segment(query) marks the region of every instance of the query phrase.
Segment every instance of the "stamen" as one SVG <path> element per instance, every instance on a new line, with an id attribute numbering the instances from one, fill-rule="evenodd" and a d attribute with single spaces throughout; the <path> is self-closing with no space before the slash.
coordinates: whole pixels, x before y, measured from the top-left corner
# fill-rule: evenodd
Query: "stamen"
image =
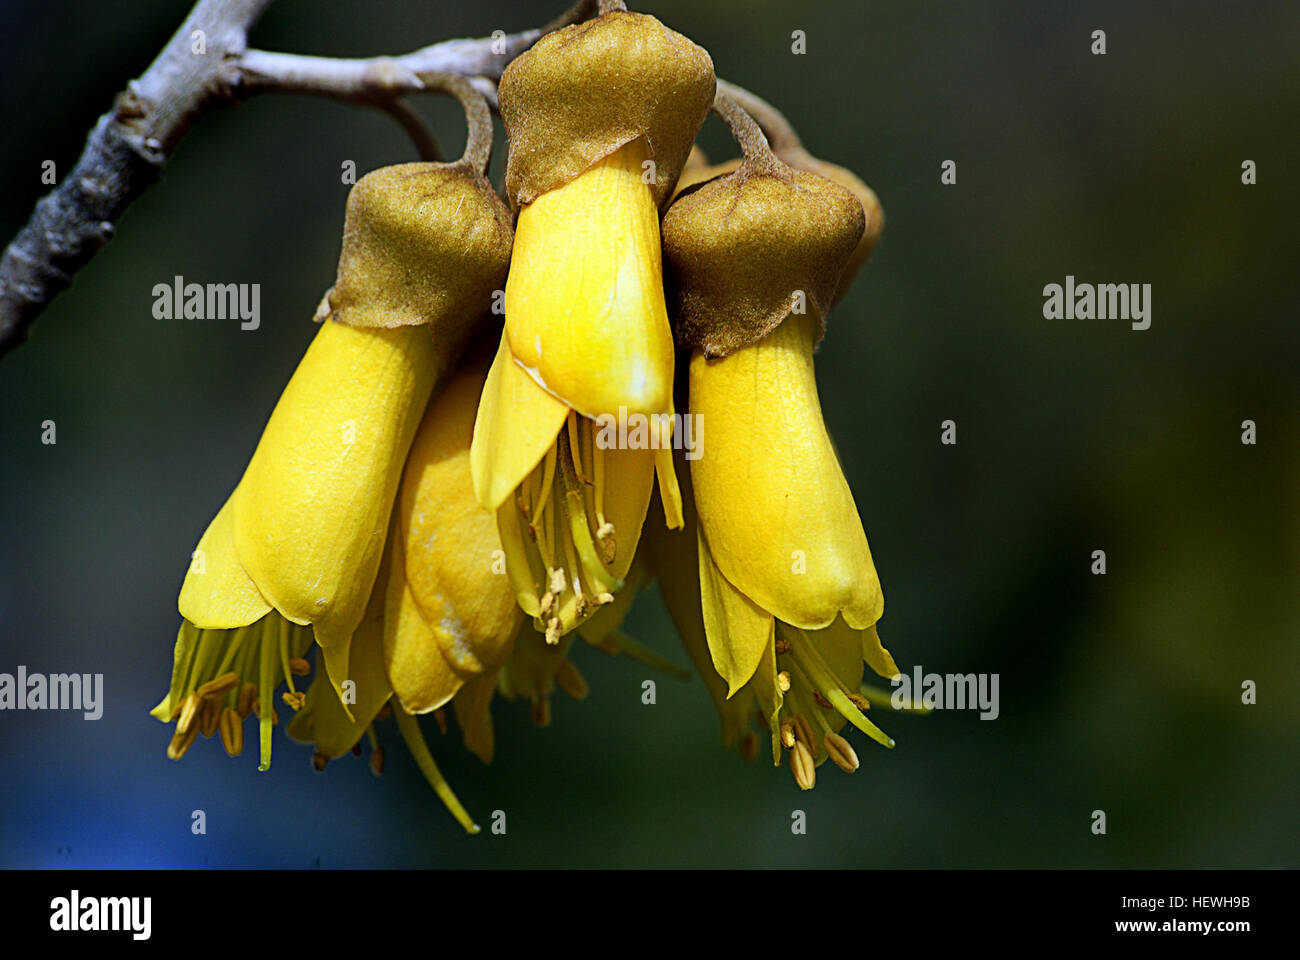
<path id="1" fill-rule="evenodd" d="M 239 676 L 233 672 L 227 672 L 201 685 L 195 692 L 200 698 L 216 697 L 239 685 Z"/>
<path id="2" fill-rule="evenodd" d="M 810 689 L 819 689 L 831 702 L 833 706 L 847 721 L 884 747 L 893 748 L 896 742 L 866 718 L 858 707 L 849 700 L 847 693 L 840 684 L 838 679 L 821 658 L 814 643 L 806 643 L 795 649 L 791 662 L 792 669 L 800 681 L 807 683 Z"/>
<path id="3" fill-rule="evenodd" d="M 794 714 L 793 721 L 793 728 L 795 736 L 797 742 L 803 743 L 810 751 L 815 750 L 816 741 L 815 736 L 807 718 L 803 713 Z"/>
<path id="4" fill-rule="evenodd" d="M 258 697 L 258 692 L 256 684 L 246 681 L 241 687 L 238 696 L 236 709 L 241 719 L 246 718 L 253 710 L 254 705 Z"/>
<path id="5" fill-rule="evenodd" d="M 372 749 L 369 760 L 370 770 L 375 777 L 381 777 L 384 771 L 385 752 L 382 747 L 377 746 Z M 417 764 L 419 762 L 417 757 Z"/>
<path id="6" fill-rule="evenodd" d="M 300 657 L 290 659 L 289 664 L 291 673 L 295 676 L 305 676 L 309 674 L 311 669 L 308 661 Z"/>
<path id="7" fill-rule="evenodd" d="M 592 480 L 586 477 L 583 468 L 578 420 L 578 415 L 576 411 L 570 410 L 566 423 L 569 443 L 569 447 L 576 476 L 583 484 L 593 484 Z"/>
<path id="8" fill-rule="evenodd" d="M 816 770 L 813 756 L 809 749 L 801 742 L 797 741 L 794 747 L 789 753 L 789 765 L 797 784 L 801 790 L 811 790 L 815 785 Z"/>
<path id="9" fill-rule="evenodd" d="M 776 679 L 778 688 L 782 694 L 789 692 L 791 688 L 791 677 L 789 671 L 782 671 L 777 674 Z"/>
<path id="10" fill-rule="evenodd" d="M 260 746 L 259 771 L 267 771 L 270 766 L 272 726 L 274 721 L 273 692 L 276 682 L 274 674 L 278 644 L 270 642 L 265 631 L 273 628 L 264 622 L 263 635 L 260 647 L 259 678 L 259 693 L 254 709 L 259 721 L 259 742 Z"/>
<path id="11" fill-rule="evenodd" d="M 306 697 L 304 693 L 293 691 L 287 691 L 281 694 L 283 702 L 296 712 L 302 709 L 305 704 Z"/>
<path id="12" fill-rule="evenodd" d="M 316 772 L 322 772 L 326 767 L 330 758 L 322 752 L 317 751 L 313 754 L 312 761 L 312 766 Z"/>
<path id="13" fill-rule="evenodd" d="M 417 765 L 427 780 L 452 814 L 470 834 L 476 834 L 481 830 L 465 810 L 441 774 L 430 752 L 416 719 L 398 705 L 393 709 L 398 726 Z M 372 753 L 372 770 L 375 755 Z M 379 763 L 382 770 L 382 758 Z"/>
<path id="14" fill-rule="evenodd" d="M 824 744 L 828 757 L 842 770 L 849 773 L 855 772 L 859 766 L 859 759 L 849 742 L 837 733 L 829 731 L 824 736 Z"/>
<path id="15" fill-rule="evenodd" d="M 818 690 L 814 689 L 812 692 L 813 699 L 819 706 L 825 709 L 834 709 L 833 704 L 822 694 Z"/>
<path id="16" fill-rule="evenodd" d="M 545 637 L 545 642 L 549 645 L 556 646 L 559 642 L 561 631 L 561 624 L 558 617 L 553 617 L 547 621 Z"/>
<path id="17" fill-rule="evenodd" d="M 182 758 L 196 739 L 199 732 L 197 726 L 190 726 L 186 732 L 182 732 L 178 725 L 168 746 L 166 753 L 169 759 L 178 760 Z"/>
<path id="18" fill-rule="evenodd" d="M 553 487 L 557 456 L 555 447 L 553 444 L 544 457 L 540 490 L 532 512 L 530 526 L 535 526 L 538 522 L 546 504 L 550 499 Z"/>
<path id="19" fill-rule="evenodd" d="M 445 736 L 447 732 L 447 721 L 444 708 L 438 708 L 433 714 L 441 734 Z"/>
<path id="20" fill-rule="evenodd" d="M 220 738 L 225 749 L 229 756 L 234 757 L 242 754 L 243 744 L 243 722 L 237 711 L 229 707 L 225 707 L 221 712 L 219 723 Z"/>
<path id="21" fill-rule="evenodd" d="M 774 644 L 775 653 L 778 655 L 783 655 L 789 653 L 791 649 L 791 644 L 789 640 L 783 637 L 777 637 Z"/>
<path id="22" fill-rule="evenodd" d="M 857 707 L 860 711 L 865 713 L 870 707 L 870 702 L 864 697 L 857 693 L 847 692 L 846 696 L 850 703 Z"/>
<path id="23" fill-rule="evenodd" d="M 204 738 L 210 738 L 218 729 L 222 707 L 220 700 L 214 698 L 204 699 L 199 713 L 198 728 Z"/>
<path id="24" fill-rule="evenodd" d="M 785 749 L 790 749 L 794 747 L 796 740 L 793 719 L 785 718 L 781 720 L 780 729 L 780 738 L 782 745 Z"/>
<path id="25" fill-rule="evenodd" d="M 190 692 L 183 702 L 180 717 L 177 723 L 177 733 L 182 736 L 188 734 L 194 725 L 201 702 L 200 697 L 194 692 Z"/>

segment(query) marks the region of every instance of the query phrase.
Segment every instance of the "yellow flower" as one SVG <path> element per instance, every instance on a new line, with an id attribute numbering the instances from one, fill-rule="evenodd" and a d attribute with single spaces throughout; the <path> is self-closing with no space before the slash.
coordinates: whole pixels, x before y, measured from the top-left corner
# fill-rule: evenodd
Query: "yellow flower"
<path id="1" fill-rule="evenodd" d="M 868 704 L 859 692 L 863 660 L 884 678 L 898 673 L 891 656 L 880 644 L 875 625 L 883 611 L 883 597 L 861 521 L 822 418 L 814 377 L 812 351 L 819 327 L 815 316 L 792 314 L 768 336 L 721 359 L 709 360 L 697 349 L 690 365 L 690 407 L 708 424 L 710 441 L 706 454 L 691 463 L 691 476 L 699 519 L 698 558 L 703 620 L 712 661 L 731 698 L 748 684 L 771 731 L 774 759 L 779 762 L 781 745 L 790 751 L 791 767 L 801 788 L 812 787 L 814 765 L 830 757 L 845 769 L 856 769 L 856 757 L 838 732 L 846 720 L 887 747 L 894 743 L 862 715 Z"/>
<path id="2" fill-rule="evenodd" d="M 153 715 L 180 721 L 169 753 L 180 757 L 188 746 L 185 704 L 192 693 L 205 703 L 215 701 L 209 685 L 233 671 L 240 692 L 220 691 L 227 704 L 251 685 L 255 704 L 268 703 L 282 677 L 290 681 L 289 705 L 301 707 L 301 697 L 292 687 L 291 660 L 302 657 L 315 637 L 336 690 L 349 674 L 350 643 L 362 620 L 377 575 L 401 467 L 435 379 L 439 361 L 427 328 L 366 329 L 325 320 L 278 402 L 244 476 L 198 543 L 177 604 L 184 620 L 177 643 L 172 690 Z M 270 766 L 270 717 L 262 710 L 261 769 Z M 192 664 L 181 671 L 193 649 Z"/>
<path id="3" fill-rule="evenodd" d="M 481 507 L 474 496 L 469 460 L 477 404 L 486 374 L 486 364 L 475 364 L 459 372 L 431 402 L 414 441 L 403 476 L 389 552 L 390 570 L 383 634 L 383 660 L 395 694 L 407 712 L 421 715 L 445 706 L 470 679 L 494 672 L 505 662 L 522 619 L 506 574 L 494 513 Z"/>
<path id="4" fill-rule="evenodd" d="M 506 327 L 481 397 L 471 451 L 474 488 L 480 504 L 496 513 L 509 573 L 520 607 L 553 643 L 614 597 L 629 569 L 657 473 L 671 523 L 680 527 L 680 499 L 671 465 L 674 348 L 664 301 L 657 212 L 651 187 L 643 180 L 641 164 L 649 155 L 640 139 L 624 146 L 571 181 L 541 195 L 521 210 L 505 293 Z M 639 438 L 622 449 L 610 448 L 600 424 L 642 424 Z"/>

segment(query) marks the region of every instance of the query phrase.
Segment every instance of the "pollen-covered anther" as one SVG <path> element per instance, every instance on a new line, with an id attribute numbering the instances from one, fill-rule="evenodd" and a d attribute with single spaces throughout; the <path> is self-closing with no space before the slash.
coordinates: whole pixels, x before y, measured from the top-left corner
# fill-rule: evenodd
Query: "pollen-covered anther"
<path id="1" fill-rule="evenodd" d="M 242 719 L 236 710 L 230 707 L 226 707 L 221 710 L 219 721 L 219 731 L 222 744 L 229 756 L 234 757 L 242 754 L 243 742 L 243 726 Z"/>
<path id="2" fill-rule="evenodd" d="M 780 728 L 780 741 L 783 747 L 788 750 L 794 747 L 796 741 L 793 720 L 786 718 L 781 721 Z"/>
<path id="3" fill-rule="evenodd" d="M 786 638 L 778 637 L 775 641 L 774 645 L 775 653 L 778 655 L 784 655 L 790 652 L 791 648 L 791 644 Z"/>
<path id="4" fill-rule="evenodd" d="M 195 692 L 199 698 L 217 697 L 239 685 L 239 676 L 233 672 L 228 672 L 199 686 Z"/>
<path id="5" fill-rule="evenodd" d="M 290 658 L 289 665 L 291 674 L 295 676 L 305 676 L 309 674 L 311 669 L 309 662 L 302 658 Z"/>
<path id="6" fill-rule="evenodd" d="M 789 671 L 780 671 L 777 675 L 776 679 L 778 688 L 783 694 L 788 692 L 791 688 L 791 679 Z"/>
<path id="7" fill-rule="evenodd" d="M 372 774 L 377 777 L 381 776 L 384 771 L 384 763 L 385 753 L 382 747 L 377 746 L 373 747 L 370 755 L 369 764 Z"/>
<path id="8" fill-rule="evenodd" d="M 567 579 L 563 568 L 554 568 L 549 571 L 549 581 L 548 592 L 558 596 L 565 591 L 567 584 Z"/>
<path id="9" fill-rule="evenodd" d="M 169 759 L 178 760 L 182 758 L 196 739 L 199 732 L 197 726 L 191 725 L 184 733 L 178 725 L 168 746 L 166 753 Z"/>
<path id="10" fill-rule="evenodd" d="M 801 790 L 811 790 L 815 785 L 815 777 L 816 773 L 814 758 L 808 747 L 798 740 L 789 753 L 789 765 L 796 782 Z"/>
<path id="11" fill-rule="evenodd" d="M 305 704 L 306 697 L 304 693 L 296 691 L 287 691 L 282 694 L 282 699 L 289 707 L 295 711 L 301 710 Z"/>
<path id="12" fill-rule="evenodd" d="M 616 557 L 617 551 L 615 533 L 615 529 L 612 523 L 606 521 L 597 528 L 596 537 L 602 547 L 602 559 L 607 565 L 613 563 Z"/>
<path id="13" fill-rule="evenodd" d="M 846 696 L 849 701 L 863 713 L 867 712 L 870 707 L 869 701 L 864 697 L 855 693 L 848 693 Z"/>
<path id="14" fill-rule="evenodd" d="M 251 714 L 258 699 L 258 688 L 253 682 L 245 682 L 241 687 L 237 698 L 236 711 L 242 720 Z"/>
<path id="15" fill-rule="evenodd" d="M 757 757 L 760 743 L 758 734 L 751 730 L 745 733 L 741 738 L 739 742 L 738 749 L 742 760 L 747 763 L 753 763 Z"/>
<path id="16" fill-rule="evenodd" d="M 827 731 L 824 738 L 824 744 L 828 757 L 842 770 L 849 773 L 855 772 L 859 766 L 859 758 L 849 742 L 838 734 L 832 731 Z"/>
<path id="17" fill-rule="evenodd" d="M 558 617 L 552 617 L 547 623 L 545 638 L 547 645 L 558 645 L 561 633 L 561 623 Z"/>

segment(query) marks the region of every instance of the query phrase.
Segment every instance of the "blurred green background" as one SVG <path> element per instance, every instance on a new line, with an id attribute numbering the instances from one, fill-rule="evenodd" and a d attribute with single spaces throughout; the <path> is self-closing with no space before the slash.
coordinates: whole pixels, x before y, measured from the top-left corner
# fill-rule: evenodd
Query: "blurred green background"
<path id="1" fill-rule="evenodd" d="M 466 837 L 424 785 L 388 722 L 388 772 L 380 781 L 349 757 L 314 775 L 307 751 L 278 734 L 271 773 L 204 740 L 179 764 L 164 759 L 168 730 L 147 715 L 168 682 L 178 587 L 195 541 L 240 475 L 269 412 L 314 331 L 309 318 L 335 272 L 346 192 L 339 164 L 352 158 L 361 172 L 415 156 L 396 124 L 379 112 L 306 97 L 268 96 L 207 117 L 178 148 L 161 181 L 126 213 L 116 238 L 37 322 L 31 341 L 0 362 L 0 670 L 104 672 L 108 703 L 98 723 L 67 713 L 0 713 L 0 866 L 96 866 L 1296 866 L 1299 858 L 1300 564 L 1296 245 L 1300 7 L 1294 3 L 968 3 L 659 0 L 639 6 L 709 48 L 720 75 L 762 93 L 789 114 L 813 152 L 851 167 L 878 191 L 889 219 L 882 244 L 831 321 L 818 361 L 823 404 L 870 537 L 888 603 L 880 631 L 904 670 L 999 673 L 1002 716 L 986 723 L 973 712 L 873 718 L 899 741 L 891 753 L 855 737 L 863 768 L 852 777 L 824 767 L 815 792 L 800 795 L 787 771 L 743 763 L 717 746 L 715 714 L 702 685 L 659 678 L 657 706 L 639 703 L 645 668 L 583 647 L 575 657 L 593 687 L 586 703 L 557 700 L 550 729 L 533 728 L 523 702 L 496 703 L 497 760 L 488 768 L 429 726 L 442 769 L 480 822 L 506 809 L 509 834 Z M 188 0 L 136 0 L 128 6 L 70 0 L 7 0 L 0 12 L 0 236 L 12 237 L 41 193 L 42 160 L 69 171 L 90 126 L 182 21 Z M 340 56 L 403 52 L 433 40 L 534 27 L 559 12 L 562 3 L 277 0 L 252 38 L 260 47 Z M 155 321 L 150 290 L 180 273 L 189 281 L 261 283 L 262 329 L 243 333 L 235 321 Z M 1082 281 L 1152 283 L 1153 326 L 1135 333 L 1122 321 L 1042 319 L 1042 288 L 1070 274 Z M 687 663 L 653 590 L 634 606 L 629 631 Z M 420 100 L 450 154 L 464 139 L 455 106 Z M 710 118 L 699 141 L 715 160 L 734 154 L 722 125 Z M 958 422 L 958 446 L 939 445 L 940 423 Z M 1092 30 L 1106 30 L 1108 55 L 1089 54 Z M 1107 551 L 1108 575 L 1090 575 L 1092 550 Z M 808 835 L 791 835 L 791 810 L 807 811 Z M 190 834 L 193 809 L 207 811 L 207 836 Z M 1090 833 L 1092 810 L 1107 811 L 1108 835 Z M 1244 159 L 1258 163 L 1258 186 L 1241 185 Z M 1242 681 L 1258 683 L 1258 705 L 1241 705 Z M 957 185 L 939 184 L 945 159 L 957 161 Z M 1258 445 L 1239 442 L 1246 418 L 1258 423 Z M 57 446 L 40 444 L 45 419 L 57 421 Z M 790 53 L 794 29 L 807 31 L 807 54 Z"/>

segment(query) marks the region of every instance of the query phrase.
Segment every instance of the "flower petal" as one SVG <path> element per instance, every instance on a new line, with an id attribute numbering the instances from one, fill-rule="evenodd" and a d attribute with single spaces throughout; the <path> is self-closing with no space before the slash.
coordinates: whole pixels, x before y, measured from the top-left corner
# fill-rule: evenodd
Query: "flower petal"
<path id="1" fill-rule="evenodd" d="M 475 420 L 471 450 L 471 464 L 474 490 L 480 505 L 494 512 L 510 497 L 551 448 L 569 412 L 569 408 L 537 385 L 513 359 L 505 333 L 484 384 Z"/>
<path id="2" fill-rule="evenodd" d="M 495 513 L 484 509 L 476 500 L 471 477 L 470 454 L 477 405 L 487 371 L 480 369 L 460 373 L 431 401 L 411 448 L 398 500 L 397 527 L 403 543 L 405 577 L 412 597 L 427 622 L 440 626 L 433 632 L 445 658 L 462 675 L 494 670 L 505 661 L 521 618 L 509 580 L 498 567 L 501 546 Z"/>
<path id="3" fill-rule="evenodd" d="M 735 588 L 720 571 L 713 561 L 702 530 L 697 538 L 702 609 L 705 631 L 714 666 L 727 685 L 729 698 L 750 680 L 763 657 L 774 645 L 775 622 L 772 616 Z"/>
<path id="4" fill-rule="evenodd" d="M 429 332 L 419 327 L 357 328 L 325 320 L 277 404 L 240 485 L 234 517 L 234 539 L 241 563 L 264 596 L 290 621 L 313 624 L 336 690 L 347 675 L 348 645 L 365 612 L 380 563 L 402 465 L 442 363 Z"/>
<path id="5" fill-rule="evenodd" d="M 850 626 L 860 629 L 880 619 L 883 597 L 861 521 L 822 418 L 813 371 L 812 347 L 817 321 L 809 315 L 791 315 L 768 337 L 721 360 L 709 361 L 697 350 L 690 365 L 690 410 L 709 426 L 709 442 L 703 456 L 691 462 L 692 477 L 701 524 L 718 569 L 737 589 L 779 619 L 805 629 L 825 628 L 841 611 Z"/>
<path id="6" fill-rule="evenodd" d="M 460 689 L 466 678 L 455 672 L 442 654 L 442 647 L 435 635 L 439 627 L 426 621 L 406 582 L 400 541 L 395 538 L 390 553 L 391 566 L 383 626 L 383 659 L 393 691 L 406 711 L 413 714 L 427 713 L 445 705 Z"/>
<path id="7" fill-rule="evenodd" d="M 218 512 L 199 541 L 181 589 L 178 605 L 181 616 L 198 628 L 218 629 L 235 628 L 253 623 L 272 609 L 240 564 L 234 541 L 234 504 L 239 494 L 238 487 Z"/>
<path id="8" fill-rule="evenodd" d="M 603 414 L 664 412 L 671 409 L 674 349 L 664 298 L 658 214 L 651 188 L 642 178 L 642 165 L 650 157 L 643 139 L 629 143 L 565 185 L 542 194 L 520 211 L 505 294 L 506 328 L 512 353 L 539 383 L 578 412 L 593 419 Z"/>

